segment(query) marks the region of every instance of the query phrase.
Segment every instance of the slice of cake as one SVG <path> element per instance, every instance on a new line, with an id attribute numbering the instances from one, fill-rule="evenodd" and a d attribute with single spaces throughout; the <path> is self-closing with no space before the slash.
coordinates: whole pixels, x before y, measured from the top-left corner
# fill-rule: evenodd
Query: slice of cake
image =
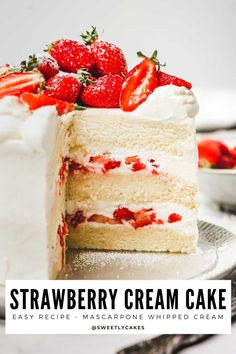
<path id="1" fill-rule="evenodd" d="M 194 117 L 197 111 L 196 100 L 190 91 L 183 87 L 168 85 L 156 89 L 140 107 L 132 112 L 124 112 L 120 110 L 98 109 L 88 109 L 81 114 L 80 118 L 74 121 L 75 141 L 70 151 L 69 169 L 70 173 L 67 184 L 67 218 L 70 229 L 68 240 L 69 247 L 121 250 L 166 251 L 188 252 L 196 246 L 197 238 L 196 210 L 197 174 Z"/>
<path id="2" fill-rule="evenodd" d="M 161 66 L 155 51 L 151 58 L 144 57 L 136 67 L 128 73 L 124 56 L 119 48 L 107 42 L 99 41 L 93 28 L 92 36 L 84 38 L 87 46 L 71 40 L 58 40 L 49 47 L 50 57 L 39 58 L 32 56 L 18 68 L 2 67 L 0 77 L 0 160 L 3 168 L 0 178 L 1 211 L 0 216 L 1 235 L 0 272 L 0 282 L 10 278 L 26 279 L 55 278 L 66 262 L 66 248 L 116 250 L 189 252 L 197 246 L 196 200 L 197 188 L 197 168 L 194 118 L 198 110 L 197 102 L 192 92 L 190 83 L 160 71 Z M 43 82 L 44 92 L 39 92 Z"/>

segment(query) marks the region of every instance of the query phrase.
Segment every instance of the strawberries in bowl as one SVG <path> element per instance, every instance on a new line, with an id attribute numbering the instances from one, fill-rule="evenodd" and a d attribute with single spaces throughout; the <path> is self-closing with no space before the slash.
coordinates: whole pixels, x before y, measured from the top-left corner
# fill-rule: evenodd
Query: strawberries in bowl
<path id="1" fill-rule="evenodd" d="M 206 139 L 198 142 L 199 162 L 199 180 L 200 192 L 207 197 L 220 206 L 221 209 L 226 211 L 235 213 L 236 209 L 236 156 L 235 154 L 236 148 L 231 149 L 221 141 L 212 139 Z"/>
<path id="2" fill-rule="evenodd" d="M 231 169 L 236 168 L 236 157 L 235 150 L 236 152 L 236 147 L 232 150 L 227 147 L 223 142 L 217 140 L 209 139 L 199 141 L 198 145 L 199 163 L 199 167 L 201 168 L 226 169 Z"/>

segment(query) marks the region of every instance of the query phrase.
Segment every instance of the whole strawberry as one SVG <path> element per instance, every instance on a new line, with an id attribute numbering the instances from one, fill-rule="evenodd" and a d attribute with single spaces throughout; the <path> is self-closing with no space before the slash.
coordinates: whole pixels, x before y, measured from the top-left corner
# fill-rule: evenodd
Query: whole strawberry
<path id="1" fill-rule="evenodd" d="M 92 32 L 86 31 L 86 33 L 81 35 L 81 36 L 84 41 L 86 45 L 90 45 L 91 51 L 95 60 L 97 72 L 101 75 L 112 74 L 117 74 L 125 77 L 128 71 L 127 68 L 127 63 L 123 53 L 121 49 L 115 45 L 111 43 L 104 41 L 98 40 L 98 34 L 95 27 L 92 26 Z"/>
<path id="2" fill-rule="evenodd" d="M 80 96 L 81 101 L 85 104 L 89 106 L 100 108 L 115 108 L 119 107 L 119 100 L 121 89 L 123 82 L 123 78 L 118 75 L 109 74 L 96 79 L 90 83 L 82 89 Z"/>
<path id="3" fill-rule="evenodd" d="M 81 89 L 81 85 L 77 78 L 74 74 L 65 73 L 63 74 L 58 74 L 53 77 L 46 82 L 46 88 L 44 91 L 45 94 L 51 97 L 73 103 L 75 103 L 79 94 Z"/>
<path id="4" fill-rule="evenodd" d="M 46 80 L 47 80 L 59 73 L 59 68 L 57 64 L 53 59 L 49 58 L 44 58 L 40 60 L 38 65 L 38 69 L 43 75 Z"/>
<path id="5" fill-rule="evenodd" d="M 93 69 L 95 64 L 94 59 L 88 47 L 76 41 L 67 39 L 61 39 L 54 42 L 48 47 L 48 51 L 52 57 L 56 60 L 59 66 L 63 71 L 76 73 L 79 69 L 84 68 L 90 71 L 94 70 Z"/>
<path id="6" fill-rule="evenodd" d="M 54 76 L 59 72 L 59 68 L 56 62 L 56 61 L 51 58 L 45 57 L 38 57 L 34 54 L 30 55 L 27 60 L 23 60 L 20 64 L 20 69 L 22 72 L 31 71 L 35 69 L 38 69 L 43 75 L 46 80 L 47 80 Z"/>

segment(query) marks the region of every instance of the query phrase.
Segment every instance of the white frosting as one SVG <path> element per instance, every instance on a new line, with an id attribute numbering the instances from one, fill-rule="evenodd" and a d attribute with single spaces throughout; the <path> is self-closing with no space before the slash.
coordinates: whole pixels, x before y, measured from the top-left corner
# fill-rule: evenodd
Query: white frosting
<path id="1" fill-rule="evenodd" d="M 0 160 L 4 168 L 0 176 L 0 193 L 1 197 L 0 212 L 0 223 L 2 231 L 0 238 L 1 247 L 0 262 L 6 265 L 0 273 L 0 284 L 4 282 L 4 279 L 21 278 L 47 279 L 49 267 L 48 250 L 48 227 L 51 222 L 48 203 L 52 201 L 51 190 L 53 176 L 49 174 L 49 168 L 53 167 L 56 173 L 57 166 L 51 166 L 51 160 L 54 153 L 56 138 L 58 131 L 58 118 L 54 107 L 42 107 L 31 114 L 25 105 L 21 104 L 16 97 L 6 97 L 0 101 Z"/>
<path id="2" fill-rule="evenodd" d="M 47 107 L 42 107 L 34 111 L 28 119 L 21 125 L 20 130 L 21 136 L 25 142 L 29 147 L 32 151 L 39 152 L 49 151 L 51 152 L 54 147 L 54 141 L 53 137 L 57 128 L 58 123 L 58 119 L 56 111 L 55 106 L 45 106 Z"/>
<path id="3" fill-rule="evenodd" d="M 167 85 L 156 88 L 152 94 L 148 96 L 147 100 L 138 107 L 132 114 L 140 117 L 143 119 L 159 121 L 157 120 L 165 120 L 169 119 L 178 120 L 195 117 L 199 109 L 197 101 L 195 97 L 192 92 L 184 87 L 180 87 L 172 85 Z"/>

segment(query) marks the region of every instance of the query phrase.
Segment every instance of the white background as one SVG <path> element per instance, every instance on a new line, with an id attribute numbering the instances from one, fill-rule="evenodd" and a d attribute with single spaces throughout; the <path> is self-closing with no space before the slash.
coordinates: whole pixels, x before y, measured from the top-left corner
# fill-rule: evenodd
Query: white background
<path id="1" fill-rule="evenodd" d="M 124 51 L 131 66 L 137 62 L 136 51 L 141 50 L 149 55 L 154 49 L 158 49 L 160 53 L 160 59 L 167 62 L 167 72 L 181 76 L 198 86 L 219 87 L 235 87 L 236 77 L 236 71 L 235 67 L 236 57 L 235 35 L 236 31 L 236 0 L 64 0 L 42 0 L 38 1 L 30 0 L 1 0 L 0 11 L 1 15 L 0 26 L 1 59 L 2 63 L 9 62 L 15 63 L 25 58 L 28 54 L 41 52 L 45 45 L 56 39 L 63 37 L 78 39 L 81 32 L 89 29 L 90 25 L 96 25 L 100 32 L 104 31 L 103 38 L 118 44 Z"/>

